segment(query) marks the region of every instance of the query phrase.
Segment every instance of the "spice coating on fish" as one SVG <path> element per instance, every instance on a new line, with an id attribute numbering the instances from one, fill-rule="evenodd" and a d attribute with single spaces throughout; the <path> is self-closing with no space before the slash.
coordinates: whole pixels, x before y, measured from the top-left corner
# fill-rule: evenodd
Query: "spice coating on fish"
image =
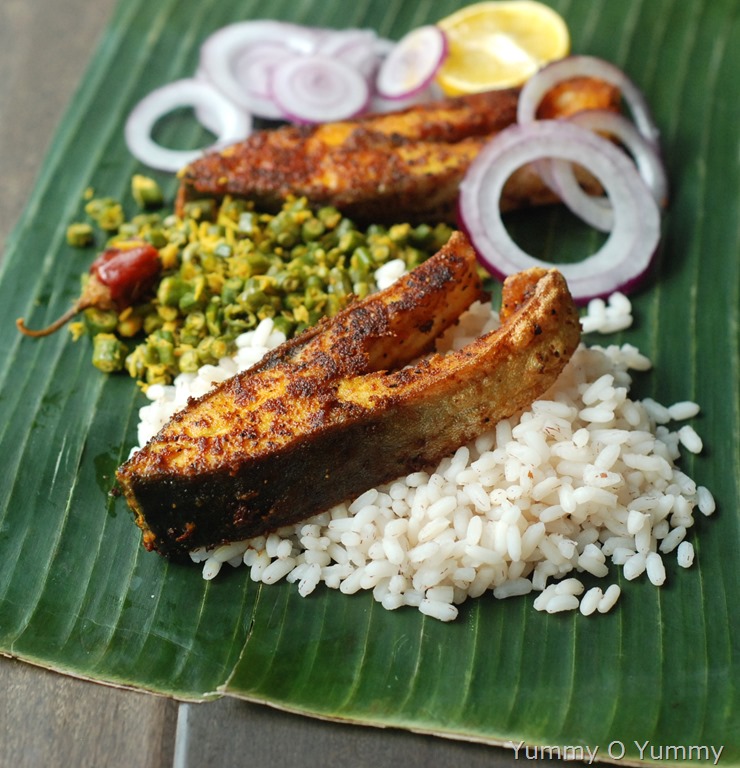
<path id="1" fill-rule="evenodd" d="M 195 548 L 248 538 L 303 520 L 369 488 L 432 464 L 496 422 L 527 406 L 553 383 L 579 342 L 581 325 L 564 280 L 557 271 L 537 269 L 509 281 L 504 290 L 503 326 L 457 352 L 417 357 L 431 348 L 434 339 L 482 294 L 473 251 L 464 236 L 457 232 L 440 252 L 390 288 L 353 305 L 329 321 L 269 353 L 260 363 L 193 401 L 118 470 L 117 478 L 142 530 L 145 547 L 172 557 L 182 557 Z"/>
<path id="2" fill-rule="evenodd" d="M 490 138 L 516 121 L 518 89 L 504 89 L 421 104 L 393 113 L 365 116 L 354 120 L 306 126 L 288 126 L 253 133 L 246 140 L 218 152 L 208 154 L 181 170 L 177 207 L 181 215 L 188 200 L 229 195 L 253 200 L 260 208 L 275 209 L 289 196 L 306 197 L 315 205 L 331 205 L 358 221 L 417 221 L 445 220 L 454 222 L 459 185 L 469 165 Z M 544 118 L 561 118 L 583 109 L 617 109 L 620 94 L 612 85 L 588 78 L 578 78 L 558 86 L 544 100 L 538 115 Z M 515 173 L 504 189 L 501 203 L 506 209 L 555 200 L 535 173 Z"/>

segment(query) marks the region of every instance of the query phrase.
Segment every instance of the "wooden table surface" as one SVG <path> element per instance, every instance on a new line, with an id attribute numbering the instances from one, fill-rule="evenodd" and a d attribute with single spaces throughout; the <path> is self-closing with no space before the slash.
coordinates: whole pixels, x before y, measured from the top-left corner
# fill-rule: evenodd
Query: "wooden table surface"
<path id="1" fill-rule="evenodd" d="M 186 704 L 136 691 L 121 690 L 47 671 L 16 660 L 0 658 L 0 766 L 16 768 L 92 768 L 153 768 L 219 765 L 223 767 L 249 765 L 258 754 L 261 762 L 274 768 L 306 766 L 342 766 L 383 768 L 387 766 L 500 766 L 514 763 L 509 751 L 403 732 L 325 722 L 241 701 L 225 700 L 207 704 Z M 3 0 L 0 4 L 0 253 L 27 200 L 56 127 L 85 70 L 92 51 L 111 14 L 116 0 Z"/>

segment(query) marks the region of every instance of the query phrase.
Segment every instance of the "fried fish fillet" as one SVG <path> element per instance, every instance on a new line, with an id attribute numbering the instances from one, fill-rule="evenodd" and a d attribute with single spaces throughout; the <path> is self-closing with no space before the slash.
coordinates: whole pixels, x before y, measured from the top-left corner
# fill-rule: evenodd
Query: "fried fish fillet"
<path id="1" fill-rule="evenodd" d="M 435 336 L 451 325 L 470 304 L 483 296 L 472 249 L 463 234 L 457 232 L 441 251 L 391 287 L 354 304 L 330 320 L 276 349 L 254 367 L 228 380 L 208 394 L 194 400 L 118 470 L 117 479 L 143 533 L 144 547 L 178 559 L 192 549 L 256 536 L 309 517 L 364 490 L 432 464 L 497 421 L 527 406 L 553 383 L 579 342 L 581 325 L 563 277 L 555 270 L 534 269 L 511 278 L 503 286 L 502 327 L 454 353 L 420 355 L 432 349 Z"/>
<path id="2" fill-rule="evenodd" d="M 356 221 L 402 221 L 443 220 L 454 221 L 459 184 L 472 160 L 491 137 L 515 121 L 519 91 L 513 88 L 463 96 L 422 104 L 394 113 L 367 116 L 353 120 L 309 126 L 286 126 L 273 130 L 255 132 L 244 141 L 216 153 L 208 154 L 181 170 L 177 209 L 181 215 L 188 199 L 231 196 L 252 199 L 260 208 L 275 209 L 290 195 L 308 198 L 314 205 L 333 205 Z M 612 85 L 589 78 L 576 78 L 553 89 L 540 108 L 539 117 L 560 118 L 584 109 L 618 109 L 619 93 Z M 502 207 L 511 208 L 556 200 L 537 175 L 526 169 L 514 174 L 502 192 Z"/>

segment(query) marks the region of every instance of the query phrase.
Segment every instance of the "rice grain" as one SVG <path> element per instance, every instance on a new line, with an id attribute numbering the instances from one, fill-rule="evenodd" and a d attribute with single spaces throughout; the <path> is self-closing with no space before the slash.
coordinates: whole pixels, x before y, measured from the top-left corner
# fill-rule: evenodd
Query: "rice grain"
<path id="1" fill-rule="evenodd" d="M 650 361 L 630 344 L 595 347 L 580 346 L 554 386 L 525 411 L 499 423 L 433 467 L 401 477 L 380 488 L 373 488 L 303 523 L 266 536 L 190 554 L 208 580 L 216 577 L 224 562 L 245 565 L 252 580 L 270 584 L 285 578 L 306 598 L 322 585 L 349 595 L 366 589 L 388 611 L 411 605 L 435 620 L 450 621 L 457 617 L 460 602 L 487 594 L 498 600 L 534 593 L 533 608 L 550 613 L 578 610 L 585 616 L 610 610 L 620 597 L 619 585 L 585 587 L 579 573 L 590 580 L 606 578 L 611 567 L 620 568 L 627 581 L 646 576 L 656 586 L 666 581 L 662 555 L 675 551 L 679 566 L 688 568 L 694 560 L 694 546 L 687 540 L 695 509 L 709 517 L 717 508 L 712 494 L 677 468 L 681 448 L 698 453 L 703 447 L 697 431 L 689 424 L 672 431 L 669 423 L 696 417 L 700 409 L 687 400 L 666 407 L 651 399 L 633 400 L 629 398 L 630 370 L 649 371 Z M 172 385 L 148 387 L 149 403 L 140 411 L 139 440 L 142 445 L 193 395 L 205 393 L 213 383 L 249 366 L 284 339 L 266 319 L 256 329 L 237 339 L 237 356 L 193 374 L 182 374 Z M 441 353 L 462 345 L 497 322 L 489 307 L 477 303 L 439 343 Z M 589 306 L 590 327 L 617 327 L 632 310 L 625 296 Z"/>

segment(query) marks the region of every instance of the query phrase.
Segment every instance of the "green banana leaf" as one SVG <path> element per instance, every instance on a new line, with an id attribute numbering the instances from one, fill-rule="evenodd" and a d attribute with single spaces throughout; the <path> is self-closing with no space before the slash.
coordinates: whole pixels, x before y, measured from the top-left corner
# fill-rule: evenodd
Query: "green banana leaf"
<path id="1" fill-rule="evenodd" d="M 114 471 L 133 444 L 142 395 L 128 378 L 101 374 L 91 367 L 88 341 L 73 342 L 67 333 L 32 342 L 11 330 L 17 316 L 39 327 L 72 304 L 91 256 L 65 244 L 65 227 L 81 216 L 85 189 L 120 198 L 131 208 L 129 177 L 142 170 L 125 149 L 121 127 L 130 108 L 152 88 L 195 71 L 199 41 L 224 23 L 266 15 L 258 0 L 121 0 L 62 123 L 21 221 L 10 239 L 0 281 L 0 450 L 5 468 L 0 493 L 0 652 L 73 675 L 194 700 L 233 695 L 325 718 L 404 728 L 489 743 L 598 745 L 600 759 L 649 763 L 655 756 L 637 745 L 667 746 L 663 759 L 705 758 L 688 747 L 722 747 L 722 765 L 740 765 L 740 632 L 739 508 L 740 438 L 739 398 L 740 212 L 739 134 L 740 10 L 737 0 L 550 0 L 570 25 L 573 51 L 601 56 L 624 68 L 645 91 L 659 123 L 672 192 L 656 273 L 634 298 L 635 325 L 615 339 L 633 343 L 654 361 L 654 370 L 637 378 L 638 393 L 668 403 L 691 398 L 704 406 L 696 425 L 705 442 L 703 454 L 682 459 L 683 468 L 717 498 L 718 512 L 690 531 L 698 561 L 687 571 L 668 564 L 668 584 L 659 590 L 645 581 L 620 582 L 624 592 L 617 608 L 605 616 L 548 615 L 533 611 L 531 598 L 469 601 L 454 624 L 442 624 L 411 609 L 386 613 L 368 594 L 348 596 L 323 588 L 302 599 L 292 585 L 256 586 L 240 568 L 205 583 L 198 569 L 173 565 L 143 549 L 123 500 L 110 495 Z M 370 26 L 392 38 L 465 5 L 454 0 L 302 0 L 271 0 L 269 16 L 313 25 Z M 553 255 L 592 248 L 591 239 L 556 209 L 512 219 L 512 232 Z M 205 137 L 192 120 L 183 114 L 160 125 L 161 139 L 174 146 L 198 146 Z M 175 179 L 161 174 L 158 178 L 171 198 Z"/>

